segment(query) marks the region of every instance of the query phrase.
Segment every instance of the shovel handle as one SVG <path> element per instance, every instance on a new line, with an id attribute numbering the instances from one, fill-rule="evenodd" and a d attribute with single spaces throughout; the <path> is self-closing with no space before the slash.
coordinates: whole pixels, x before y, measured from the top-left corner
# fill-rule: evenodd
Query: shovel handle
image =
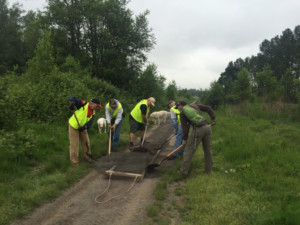
<path id="1" fill-rule="evenodd" d="M 145 130 L 143 137 L 143 139 L 141 145 L 142 146 L 143 146 L 146 134 L 148 125 L 146 125 Z"/>
<path id="2" fill-rule="evenodd" d="M 166 157 L 169 157 L 176 152 L 180 150 L 183 146 L 184 145 L 181 145 L 179 146 L 168 154 Z"/>
<path id="3" fill-rule="evenodd" d="M 111 129 L 110 127 L 109 138 L 109 146 L 108 153 L 110 157 L 111 149 Z"/>

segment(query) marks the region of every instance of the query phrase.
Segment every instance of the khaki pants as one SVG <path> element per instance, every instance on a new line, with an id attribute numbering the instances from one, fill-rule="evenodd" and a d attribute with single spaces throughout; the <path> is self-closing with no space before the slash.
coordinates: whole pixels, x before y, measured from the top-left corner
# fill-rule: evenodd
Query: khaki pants
<path id="1" fill-rule="evenodd" d="M 87 130 L 80 132 L 69 125 L 69 131 L 68 129 L 70 145 L 69 148 L 70 155 L 70 159 L 73 164 L 78 164 L 79 162 L 78 156 L 79 154 L 79 138 L 82 145 L 83 155 L 83 157 L 89 161 L 91 160 L 87 154 L 91 154 L 90 148 L 90 144 L 88 135 Z"/>
<path id="2" fill-rule="evenodd" d="M 186 147 L 183 154 L 183 159 L 181 167 L 180 172 L 185 175 L 188 175 L 189 170 L 192 159 L 193 156 L 198 145 L 202 142 L 203 149 L 204 153 L 205 165 L 205 172 L 209 174 L 212 170 L 213 161 L 212 160 L 211 141 L 211 137 L 212 133 L 210 125 L 205 125 L 201 127 L 195 127 L 193 130 L 192 135 L 188 138 L 187 142 Z"/>

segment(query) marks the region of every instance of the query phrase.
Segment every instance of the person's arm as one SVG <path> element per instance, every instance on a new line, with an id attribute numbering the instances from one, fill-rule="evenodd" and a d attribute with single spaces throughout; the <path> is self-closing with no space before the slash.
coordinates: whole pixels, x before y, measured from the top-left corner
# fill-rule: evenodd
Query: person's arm
<path id="1" fill-rule="evenodd" d="M 115 122 L 116 125 L 118 125 L 122 119 L 122 110 L 123 112 L 122 106 L 118 111 L 117 116 Z"/>
<path id="2" fill-rule="evenodd" d="M 85 101 L 77 98 L 75 97 L 70 97 L 69 100 L 69 105 L 70 109 L 75 110 L 76 110 L 82 107 L 85 103 Z"/>
<path id="3" fill-rule="evenodd" d="M 84 129 L 88 129 L 92 126 L 94 118 L 94 116 L 84 125 Z"/>
<path id="4" fill-rule="evenodd" d="M 208 113 L 212 121 L 215 121 L 216 120 L 216 116 L 215 116 L 214 112 L 210 106 L 206 105 L 198 105 L 199 109 L 204 112 Z"/>
<path id="5" fill-rule="evenodd" d="M 188 121 L 186 117 L 183 113 L 180 113 L 180 118 L 183 134 L 183 140 L 187 141 L 188 137 L 189 130 Z"/>
<path id="6" fill-rule="evenodd" d="M 171 119 L 176 119 L 177 118 L 175 112 L 172 110 L 170 110 L 170 115 Z"/>
<path id="7" fill-rule="evenodd" d="M 147 110 L 147 106 L 143 104 L 140 106 L 140 108 L 141 112 L 143 121 L 146 123 L 148 122 L 147 118 L 146 117 Z"/>

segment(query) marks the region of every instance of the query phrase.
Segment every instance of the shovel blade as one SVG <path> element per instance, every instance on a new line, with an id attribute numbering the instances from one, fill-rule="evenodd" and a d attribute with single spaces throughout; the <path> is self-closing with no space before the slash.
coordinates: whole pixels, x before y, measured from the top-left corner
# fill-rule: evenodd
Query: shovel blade
<path id="1" fill-rule="evenodd" d="M 161 165 L 156 163 L 154 164 L 149 164 L 147 167 L 147 172 L 149 173 L 153 173 L 155 168 L 160 166 Z"/>
<path id="2" fill-rule="evenodd" d="M 148 152 L 149 151 L 148 148 L 141 146 L 139 147 L 138 147 L 132 150 L 135 152 Z"/>

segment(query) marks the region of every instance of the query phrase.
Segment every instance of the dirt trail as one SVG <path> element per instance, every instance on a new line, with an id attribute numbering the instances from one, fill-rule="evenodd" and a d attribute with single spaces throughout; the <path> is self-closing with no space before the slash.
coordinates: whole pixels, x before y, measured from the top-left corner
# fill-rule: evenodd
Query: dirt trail
<path id="1" fill-rule="evenodd" d="M 101 201 L 105 201 L 117 195 L 123 194 L 104 204 L 99 204 L 94 199 L 105 190 L 108 184 L 109 180 L 104 178 L 104 172 L 112 166 L 112 163 L 108 163 L 107 157 L 103 157 L 96 162 L 92 171 L 77 183 L 67 190 L 59 197 L 53 201 L 42 206 L 33 212 L 30 216 L 14 222 L 13 225 L 31 225 L 35 224 L 44 225 L 107 225 L 105 224 L 131 225 L 146 224 L 148 219 L 146 213 L 146 207 L 153 202 L 153 191 L 160 176 L 159 172 L 163 169 L 163 165 L 152 174 L 146 174 L 145 178 L 140 182 L 136 182 L 131 190 L 126 192 L 133 184 L 134 178 L 112 178 L 110 189 L 96 200 Z M 155 124 L 146 136 L 146 142 L 145 146 L 151 150 L 156 149 L 164 144 L 161 152 L 157 160 L 166 155 L 171 150 L 175 138 L 172 134 L 173 131 L 170 120 L 164 124 L 159 126 Z M 129 154 L 127 150 L 124 152 L 112 152 L 110 161 L 116 162 L 127 154 Z M 169 167 L 171 162 L 167 162 L 163 164 Z"/>

